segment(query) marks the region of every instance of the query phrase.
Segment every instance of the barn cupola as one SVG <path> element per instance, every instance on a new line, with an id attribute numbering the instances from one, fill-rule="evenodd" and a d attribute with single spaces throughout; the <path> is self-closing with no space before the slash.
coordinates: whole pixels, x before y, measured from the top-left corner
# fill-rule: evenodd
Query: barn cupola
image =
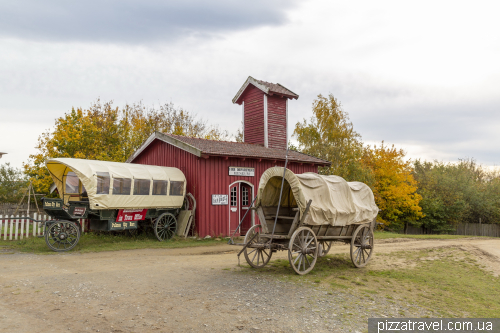
<path id="1" fill-rule="evenodd" d="M 259 144 L 265 147 L 270 148 L 286 149 L 288 142 L 288 99 L 298 99 L 299 96 L 282 85 L 254 79 L 253 77 L 249 76 L 234 98 L 232 103 L 242 105 L 243 131 L 243 139 L 245 143 Z"/>

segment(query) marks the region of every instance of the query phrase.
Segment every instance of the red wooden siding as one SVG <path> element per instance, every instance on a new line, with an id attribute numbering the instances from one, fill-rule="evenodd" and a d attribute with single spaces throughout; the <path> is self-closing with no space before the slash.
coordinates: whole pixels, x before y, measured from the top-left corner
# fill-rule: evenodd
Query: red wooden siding
<path id="1" fill-rule="evenodd" d="M 244 102 L 244 141 L 248 143 L 259 144 L 264 145 L 264 92 L 250 84 L 243 94 L 242 99 Z"/>
<path id="2" fill-rule="evenodd" d="M 219 206 L 211 206 L 211 194 L 229 194 L 229 185 L 237 181 L 245 181 L 253 185 L 254 190 L 250 202 L 256 194 L 262 173 L 269 168 L 275 166 L 284 166 L 284 161 L 274 162 L 270 160 L 263 160 L 259 162 L 255 159 L 229 158 L 211 156 L 207 159 L 201 158 L 164 142 L 156 140 L 149 145 L 133 162 L 134 163 L 174 167 L 181 169 L 186 177 L 187 181 L 187 191 L 193 194 L 197 202 L 197 209 L 195 217 L 196 230 L 201 238 L 207 235 L 216 236 L 228 236 L 229 228 L 229 205 Z M 229 176 L 229 166 L 251 167 L 255 169 L 255 177 Z M 317 167 L 310 164 L 289 163 L 288 167 L 295 173 L 317 172 Z"/>
<path id="3" fill-rule="evenodd" d="M 287 138 L 286 117 L 286 98 L 282 98 L 276 95 L 267 96 L 268 108 L 268 147 L 271 148 L 286 149 Z"/>
<path id="4" fill-rule="evenodd" d="M 199 217 L 197 221 L 198 232 L 201 238 L 207 235 L 217 236 L 219 235 L 228 236 L 229 228 L 229 212 L 230 206 L 211 206 L 211 194 L 229 194 L 229 188 L 231 184 L 237 181 L 245 181 L 253 185 L 254 192 L 250 201 L 251 202 L 256 194 L 262 173 L 269 168 L 275 166 L 284 166 L 284 162 L 279 162 L 275 163 L 269 160 L 264 160 L 260 161 L 252 159 L 247 159 L 244 161 L 240 158 L 229 158 L 228 160 L 218 157 L 212 157 L 200 161 L 200 177 L 198 182 L 200 186 L 199 196 L 196 198 L 199 209 Z M 229 166 L 250 167 L 255 168 L 255 177 L 229 176 Z M 310 164 L 304 164 L 292 163 L 288 166 L 294 173 L 317 172 L 317 167 L 314 167 Z"/>
<path id="5" fill-rule="evenodd" d="M 174 146 L 155 139 L 132 163 L 151 165 L 170 167 L 174 167 L 180 169 L 185 175 L 187 182 L 186 193 L 191 192 L 196 198 L 197 186 L 197 171 L 199 163 L 198 157 Z"/>

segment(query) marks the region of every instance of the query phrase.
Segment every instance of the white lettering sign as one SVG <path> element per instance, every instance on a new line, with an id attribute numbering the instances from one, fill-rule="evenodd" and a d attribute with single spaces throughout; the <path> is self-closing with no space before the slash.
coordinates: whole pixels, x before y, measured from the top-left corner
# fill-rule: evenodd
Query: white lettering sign
<path id="1" fill-rule="evenodd" d="M 243 176 L 254 177 L 255 173 L 255 169 L 254 168 L 244 167 L 229 167 L 229 175 L 232 176 Z"/>
<path id="2" fill-rule="evenodd" d="M 228 195 L 220 194 L 213 194 L 212 197 L 212 205 L 228 205 Z"/>

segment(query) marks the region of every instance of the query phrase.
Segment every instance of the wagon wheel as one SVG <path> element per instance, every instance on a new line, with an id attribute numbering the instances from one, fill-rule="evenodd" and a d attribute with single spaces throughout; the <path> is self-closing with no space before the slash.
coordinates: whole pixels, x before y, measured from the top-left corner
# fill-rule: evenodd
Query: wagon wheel
<path id="1" fill-rule="evenodd" d="M 262 247 L 257 247 L 253 248 L 248 246 L 244 249 L 244 255 L 247 262 L 251 267 L 258 268 L 262 268 L 268 263 L 272 256 L 271 248 L 267 249 L 264 247 L 265 239 L 259 235 L 262 233 L 262 229 L 261 225 L 255 225 L 249 229 L 245 236 L 244 243 L 247 244 L 251 239 L 251 245 L 256 244 L 262 244 Z M 256 233 L 258 235 L 253 238 Z"/>
<path id="2" fill-rule="evenodd" d="M 373 250 L 374 246 L 373 239 L 373 232 L 369 225 L 360 225 L 355 231 L 352 238 L 351 243 L 350 251 L 351 259 L 354 265 L 359 268 L 363 267 L 367 264 L 371 257 Z"/>
<path id="3" fill-rule="evenodd" d="M 288 255 L 290 264 L 296 273 L 300 275 L 304 275 L 310 272 L 313 268 L 317 260 L 318 252 L 318 242 L 314 233 L 310 228 L 304 227 L 299 227 L 293 234 L 290 241 Z"/>
<path id="4" fill-rule="evenodd" d="M 162 213 L 156 220 L 154 224 L 154 229 L 155 235 L 159 241 L 169 240 L 176 234 L 177 228 L 177 223 L 176 219 L 173 214 L 169 213 Z"/>
<path id="5" fill-rule="evenodd" d="M 323 257 L 328 253 L 331 248 L 333 241 L 320 241 L 320 244 L 318 252 L 318 257 Z"/>
<path id="6" fill-rule="evenodd" d="M 49 225 L 45 233 L 45 240 L 48 247 L 52 250 L 58 252 L 68 251 L 74 248 L 78 242 L 80 237 L 80 230 L 76 223 L 68 221 L 57 221 Z"/>

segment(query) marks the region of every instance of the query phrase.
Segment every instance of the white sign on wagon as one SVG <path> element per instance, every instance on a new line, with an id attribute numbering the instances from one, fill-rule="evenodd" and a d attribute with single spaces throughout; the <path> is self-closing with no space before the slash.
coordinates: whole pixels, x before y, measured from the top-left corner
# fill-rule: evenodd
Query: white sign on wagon
<path id="1" fill-rule="evenodd" d="M 229 167 L 229 175 L 232 176 L 243 176 L 254 177 L 255 173 L 255 169 L 254 168 L 244 167 Z"/>
<path id="2" fill-rule="evenodd" d="M 212 205 L 228 205 L 228 195 L 226 194 L 212 194 Z"/>

